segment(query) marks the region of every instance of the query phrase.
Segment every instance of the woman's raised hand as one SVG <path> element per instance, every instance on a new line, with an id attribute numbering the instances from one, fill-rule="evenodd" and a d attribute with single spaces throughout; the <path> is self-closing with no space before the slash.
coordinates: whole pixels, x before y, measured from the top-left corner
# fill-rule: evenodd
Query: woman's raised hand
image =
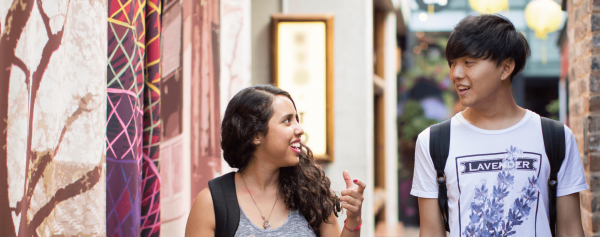
<path id="1" fill-rule="evenodd" d="M 347 209 L 347 220 L 353 222 L 360 223 L 361 218 L 361 214 L 362 204 L 364 199 L 363 192 L 366 187 L 365 183 L 357 179 L 352 179 L 348 171 L 344 170 L 343 175 L 346 185 L 346 189 L 341 191 L 341 195 L 340 199 L 342 208 Z"/>

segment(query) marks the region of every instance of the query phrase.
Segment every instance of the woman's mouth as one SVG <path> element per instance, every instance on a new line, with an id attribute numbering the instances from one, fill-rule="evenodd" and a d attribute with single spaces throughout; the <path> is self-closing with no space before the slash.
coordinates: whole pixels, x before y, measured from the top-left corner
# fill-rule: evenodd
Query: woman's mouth
<path id="1" fill-rule="evenodd" d="M 292 151 L 296 153 L 296 154 L 300 154 L 301 152 L 301 146 L 299 142 L 295 142 L 290 146 L 292 150 Z"/>

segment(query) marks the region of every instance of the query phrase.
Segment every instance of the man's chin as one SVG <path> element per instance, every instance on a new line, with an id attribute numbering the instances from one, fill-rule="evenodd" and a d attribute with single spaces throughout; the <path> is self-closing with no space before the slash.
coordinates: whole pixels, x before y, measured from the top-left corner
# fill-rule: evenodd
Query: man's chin
<path id="1" fill-rule="evenodd" d="M 466 99 L 462 99 L 461 98 L 460 103 L 464 108 L 472 108 L 474 104 L 473 101 L 471 101 Z"/>

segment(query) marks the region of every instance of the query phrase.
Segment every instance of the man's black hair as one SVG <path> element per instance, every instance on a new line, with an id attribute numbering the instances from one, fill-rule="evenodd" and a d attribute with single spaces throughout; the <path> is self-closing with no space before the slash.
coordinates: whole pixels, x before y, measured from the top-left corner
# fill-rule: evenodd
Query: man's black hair
<path id="1" fill-rule="evenodd" d="M 446 47 L 445 53 L 445 57 L 448 62 L 461 57 L 468 56 L 475 58 L 490 59 L 495 62 L 497 66 L 506 59 L 510 58 L 514 60 L 515 64 L 514 70 L 510 76 L 511 80 L 517 74 L 523 70 L 527 59 L 530 55 L 530 49 L 526 38 L 519 32 L 509 20 L 502 16 L 486 14 L 484 15 L 473 15 L 465 17 L 460 21 L 451 34 Z"/>

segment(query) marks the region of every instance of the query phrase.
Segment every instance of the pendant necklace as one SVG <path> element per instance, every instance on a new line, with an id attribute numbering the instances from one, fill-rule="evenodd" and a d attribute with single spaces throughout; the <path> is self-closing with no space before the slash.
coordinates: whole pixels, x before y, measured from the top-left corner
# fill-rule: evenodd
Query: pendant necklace
<path id="1" fill-rule="evenodd" d="M 276 199 L 268 218 L 265 218 L 265 217 L 256 203 L 252 195 L 249 191 L 246 184 L 245 180 L 242 174 L 240 172 L 240 176 L 241 176 L 248 193 L 249 193 L 251 197 L 253 202 L 257 208 L 263 220 L 263 225 L 264 229 L 269 230 L 270 226 L 270 224 L 269 220 L 271 215 L 278 200 L 279 192 L 278 190 L 277 194 Z"/>

